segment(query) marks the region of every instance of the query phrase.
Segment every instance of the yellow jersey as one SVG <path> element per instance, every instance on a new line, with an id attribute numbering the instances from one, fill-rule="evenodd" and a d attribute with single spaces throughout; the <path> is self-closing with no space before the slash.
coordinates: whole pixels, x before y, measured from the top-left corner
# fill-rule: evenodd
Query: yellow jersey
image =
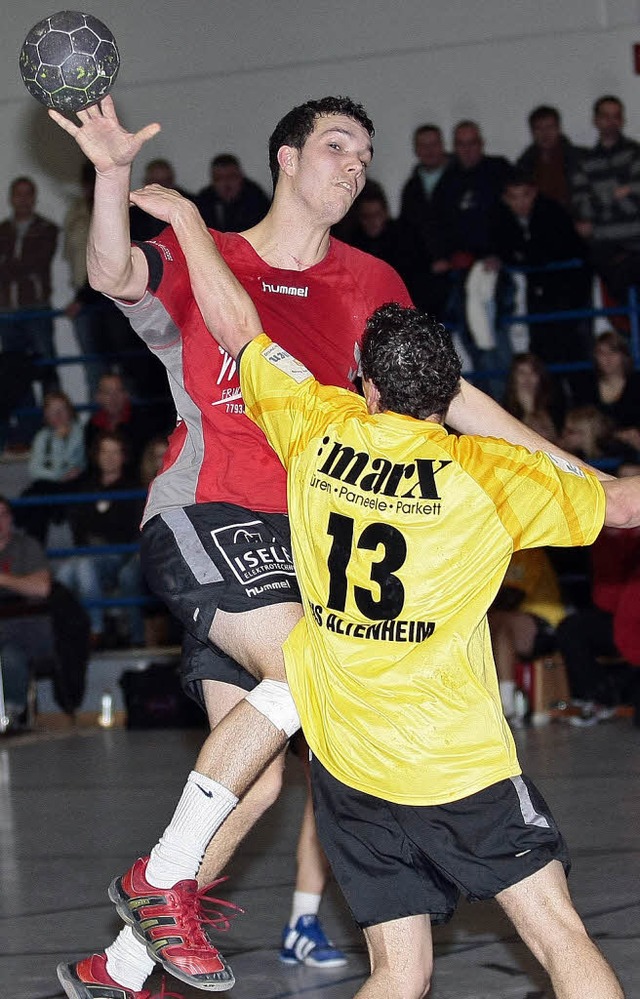
<path id="1" fill-rule="evenodd" d="M 605 502 L 601 484 L 584 470 L 544 453 L 532 453 L 497 439 L 450 435 L 441 425 L 387 412 L 371 415 L 357 394 L 319 384 L 297 360 L 263 334 L 246 347 L 240 358 L 240 378 L 247 415 L 261 427 L 288 471 L 288 498 L 295 566 L 304 602 L 304 617 L 284 645 L 287 675 L 309 745 L 323 765 L 341 782 L 382 799 L 423 806 L 456 800 L 520 772 L 513 739 L 502 712 L 486 614 L 498 590 L 515 549 L 547 545 L 590 545 L 603 525 Z"/>

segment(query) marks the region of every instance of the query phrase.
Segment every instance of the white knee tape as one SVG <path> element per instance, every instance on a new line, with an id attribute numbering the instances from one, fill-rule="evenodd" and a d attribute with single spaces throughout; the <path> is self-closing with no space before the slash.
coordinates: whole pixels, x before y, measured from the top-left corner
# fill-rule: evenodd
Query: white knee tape
<path id="1" fill-rule="evenodd" d="M 289 738 L 300 728 L 300 720 L 287 682 L 264 679 L 254 689 L 247 694 L 245 699 L 258 711 Z"/>

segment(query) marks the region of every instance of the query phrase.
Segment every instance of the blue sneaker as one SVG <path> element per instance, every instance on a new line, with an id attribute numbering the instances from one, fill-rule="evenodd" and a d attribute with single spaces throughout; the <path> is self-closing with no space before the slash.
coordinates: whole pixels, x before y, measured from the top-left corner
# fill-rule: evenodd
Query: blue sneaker
<path id="1" fill-rule="evenodd" d="M 283 929 L 282 946 L 279 956 L 281 962 L 291 965 L 300 964 L 311 967 L 335 968 L 344 966 L 347 962 L 347 956 L 337 948 L 333 944 L 327 937 L 317 916 L 313 915 L 303 915 L 298 918 L 295 926 L 288 925 Z"/>

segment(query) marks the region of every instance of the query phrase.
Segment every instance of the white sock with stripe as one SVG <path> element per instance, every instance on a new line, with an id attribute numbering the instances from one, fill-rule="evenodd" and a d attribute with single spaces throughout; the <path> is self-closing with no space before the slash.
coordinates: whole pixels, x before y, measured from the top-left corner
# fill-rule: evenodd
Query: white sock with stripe
<path id="1" fill-rule="evenodd" d="M 151 852 L 146 874 L 147 881 L 156 888 L 168 888 L 180 881 L 195 878 L 210 839 L 237 804 L 238 798 L 224 786 L 193 770 L 189 776 L 171 821 L 158 843 Z"/>

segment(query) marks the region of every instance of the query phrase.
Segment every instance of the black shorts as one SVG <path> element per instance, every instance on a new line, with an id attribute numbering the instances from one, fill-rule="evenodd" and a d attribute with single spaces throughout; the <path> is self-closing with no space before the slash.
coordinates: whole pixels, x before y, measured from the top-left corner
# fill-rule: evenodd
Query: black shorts
<path id="1" fill-rule="evenodd" d="M 417 914 L 429 914 L 433 923 L 443 923 L 452 917 L 461 893 L 471 901 L 491 898 L 549 864 L 555 858 L 569 871 L 568 849 L 544 800 L 533 784 L 523 776 L 504 780 L 457 802 L 434 806 L 411 806 L 395 804 L 352 789 L 338 781 L 313 757 L 311 764 L 312 787 L 318 833 L 334 874 L 357 922 L 362 928 Z"/>
<path id="2" fill-rule="evenodd" d="M 285 602 L 301 602 L 292 559 L 288 517 L 283 514 L 259 513 L 231 504 L 207 503 L 171 510 L 153 517 L 142 529 L 141 556 L 146 579 L 150 587 L 185 628 L 183 644 L 182 673 L 185 689 L 202 704 L 200 681 L 206 679 L 219 680 L 250 690 L 258 683 L 251 674 L 207 639 L 217 608 L 230 613 L 240 613 Z"/>

